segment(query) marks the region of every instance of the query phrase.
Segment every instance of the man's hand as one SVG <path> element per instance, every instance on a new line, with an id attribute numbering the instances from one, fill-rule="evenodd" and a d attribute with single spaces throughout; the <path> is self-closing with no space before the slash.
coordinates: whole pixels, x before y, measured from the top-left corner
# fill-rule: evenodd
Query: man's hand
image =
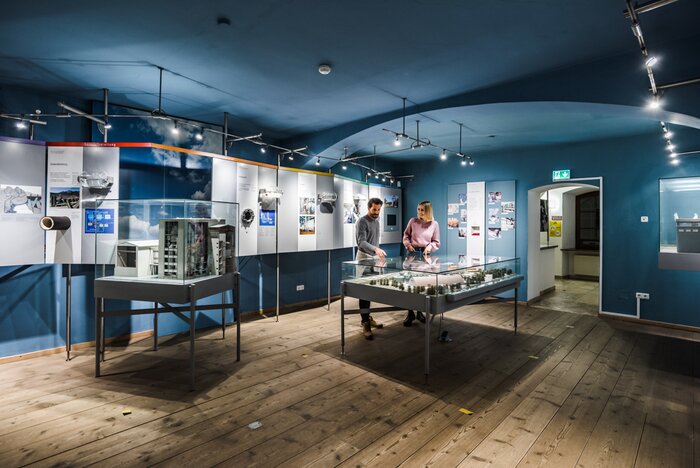
<path id="1" fill-rule="evenodd" d="M 415 249 L 410 243 L 407 247 L 407 251 L 411 253 L 415 252 Z"/>
<path id="2" fill-rule="evenodd" d="M 375 250 L 375 253 L 380 259 L 384 259 L 386 256 L 386 252 L 380 248 L 378 246 Z"/>

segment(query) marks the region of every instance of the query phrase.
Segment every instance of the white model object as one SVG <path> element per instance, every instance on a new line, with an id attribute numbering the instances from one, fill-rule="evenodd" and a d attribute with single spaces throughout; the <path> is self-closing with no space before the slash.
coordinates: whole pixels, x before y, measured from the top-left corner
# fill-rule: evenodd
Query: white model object
<path id="1" fill-rule="evenodd" d="M 157 275 L 158 255 L 158 240 L 124 240 L 118 242 L 117 249 L 117 261 L 115 267 L 115 276 L 140 277 L 147 277 Z"/>

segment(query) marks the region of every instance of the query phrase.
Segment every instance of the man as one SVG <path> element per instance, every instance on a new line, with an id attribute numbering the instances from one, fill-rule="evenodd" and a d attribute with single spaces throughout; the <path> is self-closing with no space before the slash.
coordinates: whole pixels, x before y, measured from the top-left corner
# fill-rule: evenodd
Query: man
<path id="1" fill-rule="evenodd" d="M 381 199 L 377 198 L 371 198 L 368 202 L 368 213 L 364 216 L 358 219 L 356 226 L 356 241 L 358 249 L 356 257 L 356 260 L 368 259 L 376 256 L 383 260 L 386 256 L 386 252 L 379 247 L 379 236 L 380 232 L 379 219 L 380 214 L 383 203 Z M 359 303 L 363 336 L 369 340 L 373 339 L 372 326 L 382 329 L 383 325 L 376 322 L 370 317 L 370 301 L 361 299 Z"/>

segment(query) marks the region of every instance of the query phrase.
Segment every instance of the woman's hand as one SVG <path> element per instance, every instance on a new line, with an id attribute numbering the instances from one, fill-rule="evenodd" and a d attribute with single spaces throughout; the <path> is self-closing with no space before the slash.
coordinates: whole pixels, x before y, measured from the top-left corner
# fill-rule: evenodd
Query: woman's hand
<path id="1" fill-rule="evenodd" d="M 430 255 L 432 250 L 432 247 L 429 245 L 424 248 L 424 254 L 426 255 Z"/>

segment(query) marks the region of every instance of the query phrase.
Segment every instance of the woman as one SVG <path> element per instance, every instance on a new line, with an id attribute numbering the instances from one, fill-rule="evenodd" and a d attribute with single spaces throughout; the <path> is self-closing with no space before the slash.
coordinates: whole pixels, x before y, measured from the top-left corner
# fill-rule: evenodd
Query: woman
<path id="1" fill-rule="evenodd" d="M 440 245 L 440 235 L 438 223 L 434 220 L 432 206 L 430 201 L 421 201 L 417 207 L 417 216 L 410 219 L 403 235 L 403 243 L 408 253 L 421 253 L 425 256 L 429 256 L 433 252 L 439 249 Z M 403 325 L 409 327 L 416 318 L 423 324 L 426 320 L 422 312 L 418 311 L 415 315 L 413 310 L 409 310 Z"/>

